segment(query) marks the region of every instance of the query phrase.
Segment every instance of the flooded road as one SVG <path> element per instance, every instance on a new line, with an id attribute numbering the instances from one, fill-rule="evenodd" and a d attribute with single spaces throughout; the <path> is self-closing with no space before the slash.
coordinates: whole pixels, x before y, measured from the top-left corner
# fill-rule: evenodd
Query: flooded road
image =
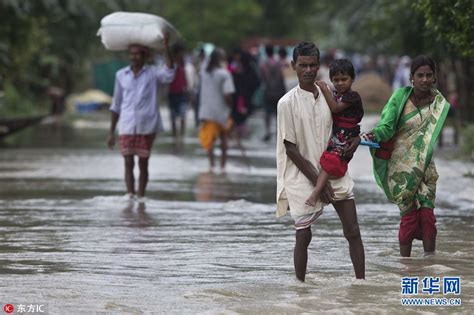
<path id="1" fill-rule="evenodd" d="M 360 148 L 349 167 L 356 183 L 356 198 L 359 221 L 366 252 L 367 281 L 355 281 L 340 223 L 332 207 L 328 207 L 319 223 L 313 227 L 313 240 L 310 244 L 307 283 L 300 283 L 295 280 L 293 269 L 294 232 L 291 218 L 275 219 L 275 143 L 261 144 L 258 135 L 246 142 L 248 160 L 242 158 L 238 149 L 231 149 L 226 175 L 207 173 L 207 158 L 190 131 L 183 150 L 177 155 L 171 137 L 163 136 L 157 139 L 150 162 L 150 180 L 145 207 L 124 200 L 123 163 L 121 155 L 105 148 L 107 117 L 91 123 L 77 120 L 72 127 L 37 126 L 17 136 L 15 145 L 7 144 L 0 148 L 0 304 L 44 304 L 50 314 L 141 314 L 158 313 L 191 314 L 200 313 L 223 314 L 362 313 L 471 313 L 474 305 L 474 180 L 461 176 L 473 166 L 455 161 L 436 160 L 439 173 L 437 218 L 438 234 L 436 255 L 424 259 L 421 242 L 414 242 L 413 258 L 399 258 L 397 240 L 399 217 L 395 206 L 388 203 L 374 182 L 367 148 Z M 422 294 L 415 297 L 462 298 L 462 306 L 401 306 L 401 278 L 461 276 L 462 295 Z"/>

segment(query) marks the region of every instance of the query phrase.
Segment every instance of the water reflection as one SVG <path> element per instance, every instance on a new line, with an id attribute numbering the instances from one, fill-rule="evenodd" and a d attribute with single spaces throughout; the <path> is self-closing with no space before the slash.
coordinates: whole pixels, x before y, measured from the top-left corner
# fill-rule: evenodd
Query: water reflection
<path id="1" fill-rule="evenodd" d="M 210 201 L 226 201 L 232 198 L 232 195 L 229 188 L 231 183 L 229 178 L 225 173 L 217 174 L 211 171 L 200 173 L 197 177 L 194 188 L 195 196 L 195 200 L 203 202 Z"/>
<path id="2" fill-rule="evenodd" d="M 313 231 L 314 239 L 310 247 L 308 283 L 302 284 L 295 281 L 292 263 L 294 236 L 291 218 L 274 219 L 275 181 L 274 148 L 259 142 L 246 146 L 252 168 L 248 169 L 240 158 L 239 150 L 229 150 L 228 174 L 203 172 L 209 163 L 195 138 L 186 138 L 183 154 L 173 151 L 173 139 L 164 137 L 157 141 L 151 161 L 147 204 L 127 203 L 119 197 L 123 194 L 122 159 L 118 152 L 107 152 L 103 142 L 108 128 L 102 130 L 76 129 L 62 131 L 63 135 L 51 140 L 41 138 L 51 131 L 29 133 L 27 147 L 0 149 L 0 278 L 2 299 L 24 303 L 49 300 L 52 314 L 89 313 L 232 313 L 256 314 L 309 313 L 371 313 L 410 313 L 413 309 L 400 307 L 400 278 L 409 275 L 422 277 L 442 274 L 462 277 L 463 305 L 452 310 L 462 313 L 472 308 L 474 257 L 473 210 L 471 202 L 458 206 L 453 202 L 439 207 L 438 221 L 439 241 L 436 256 L 423 258 L 421 242 L 414 246 L 413 258 L 400 260 L 397 239 L 399 215 L 374 182 L 370 170 L 368 151 L 362 151 L 358 161 L 351 162 L 356 182 L 357 210 L 366 250 L 367 280 L 362 283 L 353 281 L 353 269 L 336 211 L 328 209 Z M 456 187 L 472 185 L 464 179 L 440 175 L 446 189 L 440 189 L 440 206 L 450 194 L 458 199 Z M 435 308 L 440 314 L 448 309 Z"/>
<path id="3" fill-rule="evenodd" d="M 158 225 L 157 223 L 146 211 L 146 203 L 139 203 L 132 201 L 128 201 L 121 211 L 121 217 L 125 226 L 129 227 L 138 228 L 145 228 Z"/>

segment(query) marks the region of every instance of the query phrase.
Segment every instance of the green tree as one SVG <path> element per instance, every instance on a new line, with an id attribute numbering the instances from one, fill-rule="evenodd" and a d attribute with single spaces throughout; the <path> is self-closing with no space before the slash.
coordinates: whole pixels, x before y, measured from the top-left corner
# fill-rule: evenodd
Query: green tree
<path id="1" fill-rule="evenodd" d="M 456 73 L 459 97 L 463 113 L 462 117 L 468 121 L 474 121 L 474 91 L 472 88 L 474 81 L 474 5 L 472 0 L 459 0 L 451 1 L 443 0 L 439 1 L 429 0 L 418 0 L 415 7 L 423 14 L 426 20 L 426 26 L 433 31 L 438 42 L 445 42 Z"/>
<path id="2" fill-rule="evenodd" d="M 87 74 L 87 63 L 93 49 L 98 41 L 95 35 L 100 19 L 116 1 L 100 2 L 88 1 L 88 3 L 79 1 L 47 0 L 28 1 L 24 0 L 2 0 L 0 4 L 0 18 L 2 22 L 0 26 L 0 87 L 5 90 L 5 103 L 15 105 L 31 102 L 39 97 L 43 97 L 47 87 L 52 84 L 61 86 L 68 92 L 72 91 L 76 83 L 81 81 Z M 21 95 L 22 100 L 16 96 Z"/>
<path id="3" fill-rule="evenodd" d="M 441 72 L 445 71 L 447 67 L 452 68 L 455 74 L 463 118 L 474 121 L 474 92 L 472 88 L 474 73 L 474 48 L 473 44 L 474 40 L 474 8 L 472 0 L 419 0 L 415 1 L 403 0 L 398 1 L 384 0 L 366 0 L 347 2 L 335 0 L 326 3 L 325 11 L 330 15 L 320 13 L 313 18 L 315 25 L 325 24 L 329 26 L 328 35 L 325 39 L 325 45 L 344 49 L 372 54 L 382 53 L 393 55 L 406 55 L 415 56 L 421 54 L 428 54 L 433 56 L 441 67 Z M 444 93 L 448 92 L 444 86 Z"/>
<path id="4" fill-rule="evenodd" d="M 8 83 L 8 91 L 17 90 L 16 96 L 41 96 L 47 86 L 55 83 L 69 91 L 89 85 L 92 63 L 117 55 L 105 50 L 96 34 L 101 18 L 115 11 L 147 12 L 165 17 L 179 30 L 190 48 L 202 41 L 208 41 L 229 49 L 238 45 L 243 38 L 254 36 L 313 40 L 322 48 L 340 48 L 350 51 L 374 54 L 381 53 L 392 55 L 431 53 L 438 60 L 450 58 L 457 64 L 461 61 L 459 81 L 465 86 L 472 85 L 473 28 L 473 11 L 472 0 L 419 0 L 415 1 L 367 0 L 352 1 L 334 0 L 307 1 L 303 0 L 246 0 L 232 1 L 210 0 L 105 0 L 101 1 L 87 0 L 80 1 L 70 0 L 1 0 L 0 8 L 0 89 Z M 467 92 L 461 95 L 464 103 L 469 104 Z"/>
<path id="5" fill-rule="evenodd" d="M 229 48 L 239 44 L 240 38 L 251 35 L 255 32 L 257 23 L 261 19 L 262 11 L 257 2 L 253 0 L 229 1 L 222 1 L 204 0 L 200 1 L 190 0 L 179 1 L 167 0 L 162 2 L 162 15 L 171 21 L 179 29 L 185 40 L 189 42 L 190 46 L 194 46 L 198 41 L 211 42 L 224 47 Z M 188 8 L 188 10 L 183 10 L 183 7 Z"/>
<path id="6" fill-rule="evenodd" d="M 425 17 L 425 25 L 434 32 L 437 40 L 447 42 L 451 51 L 463 57 L 474 57 L 474 4 L 472 0 L 419 0 L 414 7 Z"/>

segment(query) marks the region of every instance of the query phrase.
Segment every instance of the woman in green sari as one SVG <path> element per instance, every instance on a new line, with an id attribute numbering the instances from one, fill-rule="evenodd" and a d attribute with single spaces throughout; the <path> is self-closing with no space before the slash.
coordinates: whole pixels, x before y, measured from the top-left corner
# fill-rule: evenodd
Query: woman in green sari
<path id="1" fill-rule="evenodd" d="M 378 185 L 383 189 L 389 201 L 398 205 L 401 217 L 399 233 L 400 255 L 408 258 L 411 254 L 412 242 L 415 238 L 422 240 L 425 253 L 434 253 L 435 249 L 437 231 L 435 224 L 436 220 L 433 211 L 435 204 L 436 184 L 438 176 L 432 155 L 435 144 L 446 118 L 449 108 L 449 104 L 441 94 L 433 87 L 436 81 L 436 70 L 434 61 L 428 56 L 418 56 L 412 62 L 410 76 L 412 87 L 404 87 L 395 91 L 382 111 L 381 120 L 371 132 L 364 134 L 362 138 L 381 143 L 381 149 L 371 149 L 375 177 Z"/>

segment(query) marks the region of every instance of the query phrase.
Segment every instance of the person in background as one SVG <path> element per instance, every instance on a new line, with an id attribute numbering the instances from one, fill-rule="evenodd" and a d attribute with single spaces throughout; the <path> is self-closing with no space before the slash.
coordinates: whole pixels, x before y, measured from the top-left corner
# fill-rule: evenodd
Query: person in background
<path id="1" fill-rule="evenodd" d="M 331 79 L 329 73 L 329 66 L 335 59 L 334 57 L 335 53 L 333 50 L 329 50 L 321 57 L 321 61 L 316 80 L 319 81 L 323 81 L 327 83 L 330 87 L 330 88 L 334 90 L 334 86 L 332 84 Z"/>
<path id="2" fill-rule="evenodd" d="M 185 135 L 186 127 L 186 114 L 189 102 L 190 102 L 194 88 L 196 84 L 196 75 L 194 67 L 191 63 L 185 61 L 185 45 L 178 43 L 173 46 L 173 56 L 176 63 L 176 72 L 173 81 L 169 84 L 168 98 L 168 102 L 170 110 L 170 116 L 173 136 L 176 142 L 180 142 Z M 180 127 L 178 133 L 176 121 L 178 118 L 180 122 Z"/>
<path id="3" fill-rule="evenodd" d="M 231 116 L 233 121 L 237 136 L 237 141 L 241 147 L 240 140 L 244 135 L 245 131 L 245 124 L 247 119 L 252 112 L 253 109 L 252 98 L 260 83 L 258 76 L 254 67 L 252 64 L 252 60 L 250 54 L 238 48 L 234 50 L 233 58 L 229 66 L 229 71 L 231 72 L 235 88 L 235 92 L 233 96 L 233 104 Z"/>
<path id="4" fill-rule="evenodd" d="M 297 79 L 289 61 L 288 60 L 288 54 L 287 50 L 285 46 L 283 46 L 278 49 L 279 60 L 280 67 L 281 67 L 285 85 L 285 89 L 288 91 L 297 85 Z"/>
<path id="5" fill-rule="evenodd" d="M 271 122 L 277 111 L 277 104 L 279 99 L 286 93 L 286 89 L 282 70 L 279 62 L 274 57 L 274 46 L 269 44 L 264 48 L 268 59 L 262 63 L 260 67 L 260 74 L 264 91 L 264 102 L 265 116 L 264 120 L 265 126 L 265 134 L 263 138 L 265 142 L 271 140 Z"/>
<path id="6" fill-rule="evenodd" d="M 410 63 L 411 59 L 407 56 L 404 56 L 400 58 L 398 65 L 395 71 L 395 73 L 392 84 L 392 90 L 394 91 L 402 87 L 409 86 L 410 84 Z"/>
<path id="7" fill-rule="evenodd" d="M 199 127 L 199 109 L 200 105 L 199 101 L 200 97 L 200 75 L 202 67 L 205 67 L 206 63 L 206 58 L 205 51 L 203 47 L 201 47 L 198 53 L 195 57 L 193 61 L 193 66 L 195 70 L 196 76 L 196 81 L 192 97 L 191 103 L 194 111 L 194 115 L 195 127 L 197 130 Z"/>
<path id="8" fill-rule="evenodd" d="M 285 47 L 283 46 L 278 49 L 279 62 L 280 66 L 280 67 L 284 73 L 287 70 L 291 70 L 291 66 L 287 59 L 288 55 L 288 53 Z"/>
<path id="9" fill-rule="evenodd" d="M 63 114 L 65 109 L 65 90 L 57 86 L 50 86 L 47 90 L 47 95 L 50 97 L 51 101 L 51 109 L 50 114 L 54 116 L 59 116 Z"/>
<path id="10" fill-rule="evenodd" d="M 118 122 L 119 128 L 119 147 L 125 163 L 125 181 L 127 189 L 127 199 L 135 199 L 135 183 L 133 170 L 135 163 L 134 156 L 138 156 L 139 174 L 137 201 L 141 203 L 145 202 L 145 193 L 148 180 L 148 163 L 152 146 L 156 133 L 163 127 L 156 102 L 157 82 L 169 83 L 173 80 L 175 73 L 174 63 L 169 47 L 169 35 L 165 34 L 164 40 L 166 63 L 162 68 L 145 64 L 150 55 L 150 50 L 146 47 L 139 45 L 129 45 L 128 52 L 131 65 L 121 69 L 116 73 L 113 100 L 111 107 L 111 124 L 107 144 L 111 150 L 115 144 L 115 130 Z"/>
<path id="11" fill-rule="evenodd" d="M 199 112 L 199 119 L 201 123 L 199 133 L 199 138 L 201 145 L 208 153 L 210 171 L 214 170 L 215 163 L 214 152 L 214 144 L 216 139 L 220 137 L 221 159 L 220 163 L 221 171 L 225 170 L 227 154 L 227 142 L 228 132 L 232 126 L 229 126 L 231 111 L 233 104 L 233 95 L 235 88 L 230 72 L 225 68 L 225 54 L 223 50 L 219 48 L 215 48 L 211 54 L 208 63 L 201 71 L 201 81 L 199 103 L 200 103 Z"/>

